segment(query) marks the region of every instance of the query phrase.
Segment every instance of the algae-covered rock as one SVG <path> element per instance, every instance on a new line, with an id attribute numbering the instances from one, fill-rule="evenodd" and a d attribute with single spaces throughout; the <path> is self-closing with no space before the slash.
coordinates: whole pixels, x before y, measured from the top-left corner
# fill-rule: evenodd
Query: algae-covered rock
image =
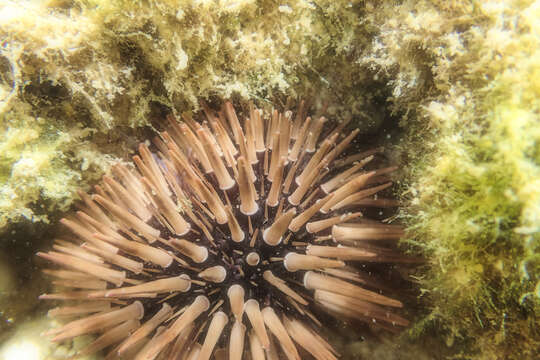
<path id="1" fill-rule="evenodd" d="M 6 231 L 9 222 L 30 221 L 47 221 L 51 214 L 70 205 L 78 188 L 86 188 L 110 166 L 112 158 L 124 157 L 138 140 L 133 129 L 151 125 L 153 120 L 163 120 L 166 113 L 198 110 L 200 100 L 237 97 L 258 101 L 263 104 L 273 98 L 304 97 L 320 93 L 334 119 L 362 114 L 367 129 L 370 125 L 367 114 L 377 93 L 366 89 L 370 82 L 359 68 L 347 66 L 356 52 L 368 43 L 368 33 L 361 21 L 362 4 L 336 3 L 332 1 L 277 3 L 270 1 L 47 1 L 3 1 L 0 5 L 0 33 L 4 39 L 0 54 L 0 80 L 1 146 L 0 231 Z"/>
<path id="2" fill-rule="evenodd" d="M 53 326 L 58 326 L 52 320 L 45 318 L 24 322 L 20 325 L 15 333 L 7 340 L 0 345 L 0 360 L 12 360 L 16 359 L 33 360 L 52 360 L 73 358 L 78 350 L 82 348 L 92 340 L 91 336 L 82 337 L 73 344 L 68 343 L 59 345 L 50 342 L 48 338 L 42 334 Z M 102 357 L 98 355 L 78 356 L 80 360 L 96 360 Z"/>
<path id="3" fill-rule="evenodd" d="M 535 358 L 540 351 L 540 206 L 540 89 L 538 82 L 540 47 L 540 3 L 530 1 L 485 2 L 440 3 L 406 2 L 398 6 L 384 5 L 381 14 L 395 14 L 386 18 L 378 16 L 381 32 L 375 38 L 371 54 L 362 60 L 387 73 L 393 96 L 392 108 L 401 114 L 404 133 L 399 154 L 393 154 L 405 164 L 402 197 L 405 203 L 401 210 L 401 218 L 409 227 L 408 244 L 419 249 L 428 263 L 418 271 L 417 278 L 427 312 L 409 332 L 420 339 L 437 330 L 457 357 L 485 359 Z"/>

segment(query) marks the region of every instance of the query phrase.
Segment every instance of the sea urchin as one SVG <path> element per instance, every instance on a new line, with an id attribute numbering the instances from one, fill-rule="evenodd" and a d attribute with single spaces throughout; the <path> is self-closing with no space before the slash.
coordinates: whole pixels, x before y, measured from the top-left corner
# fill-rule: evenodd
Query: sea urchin
<path id="1" fill-rule="evenodd" d="M 329 129 L 324 116 L 314 120 L 307 116 L 303 101 L 296 113 L 273 110 L 268 114 L 250 105 L 242 126 L 231 103 L 226 103 L 218 113 L 203 104 L 205 121 L 200 124 L 185 114 L 182 123 L 170 116 L 168 129 L 155 138 L 152 145 L 140 144 L 139 154 L 133 157 L 137 171 L 119 163 L 113 169 L 113 176 L 105 176 L 93 195 L 79 193 L 82 201 L 76 214 L 61 220 L 74 236 L 55 240 L 52 251 L 37 254 L 61 267 L 44 271 L 55 278 L 54 284 L 67 289 L 40 298 L 69 301 L 68 305 L 49 310 L 51 316 L 76 318 L 47 333 L 57 342 L 92 333 L 100 335 L 78 354 L 88 354 L 108 348 L 107 359 L 210 359 L 214 352 L 214 358 L 240 359 L 245 355 L 254 359 L 302 358 L 337 359 L 338 353 L 317 333 L 322 322 L 340 318 L 364 321 L 391 330 L 407 325 L 407 321 L 390 310 L 402 307 L 402 302 L 382 294 L 385 287 L 355 264 L 407 262 L 407 258 L 387 247 L 373 244 L 399 239 L 403 234 L 401 227 L 363 218 L 358 208 L 393 206 L 394 201 L 377 197 L 377 193 L 391 185 L 387 175 L 394 167 L 364 170 L 378 150 L 356 153 L 358 146 L 353 143 L 357 130 L 344 134 L 346 122 Z"/>

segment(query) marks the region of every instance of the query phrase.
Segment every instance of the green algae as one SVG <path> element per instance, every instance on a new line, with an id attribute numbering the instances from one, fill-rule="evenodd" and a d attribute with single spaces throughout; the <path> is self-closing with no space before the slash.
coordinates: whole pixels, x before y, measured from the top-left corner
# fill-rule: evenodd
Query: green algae
<path id="1" fill-rule="evenodd" d="M 539 6 L 535 2 L 497 2 L 448 4 L 404 3 L 397 12 L 401 22 L 390 19 L 380 26 L 387 33 L 378 39 L 383 44 L 371 58 L 399 59 L 400 74 L 390 81 L 395 95 L 392 107 L 403 115 L 401 123 L 405 130 L 396 158 L 405 163 L 401 196 L 405 204 L 401 211 L 401 218 L 409 227 L 408 244 L 419 249 L 428 264 L 418 270 L 417 279 L 428 311 L 409 332 L 418 339 L 437 330 L 458 358 L 492 359 L 534 358 L 540 349 L 540 292 L 539 254 L 540 246 L 540 159 L 538 155 L 540 135 L 538 72 L 539 64 L 538 24 Z M 420 48 L 424 61 L 401 66 L 409 48 Z M 419 83 L 418 77 L 428 79 L 429 88 L 412 86 Z M 388 69 L 388 64 L 378 65 Z"/>
<path id="2" fill-rule="evenodd" d="M 362 83 L 361 70 L 355 70 L 356 78 L 347 72 L 352 38 L 362 27 L 356 5 L 343 7 L 330 1 L 315 3 L 302 1 L 289 4 L 248 1 L 75 1 L 23 2 L 7 1 L 0 5 L 0 32 L 5 40 L 0 55 L 1 84 L 0 109 L 3 114 L 2 127 L 6 135 L 18 134 L 23 138 L 39 134 L 29 142 L 16 145 L 4 139 L 2 158 L 2 185 L 0 205 L 0 229 L 7 231 L 9 224 L 25 220 L 46 221 L 54 211 L 66 209 L 73 199 L 77 188 L 86 188 L 111 165 L 104 154 L 124 159 L 135 140 L 128 140 L 133 128 L 149 127 L 154 119 L 162 120 L 166 113 L 199 109 L 200 99 L 242 98 L 265 103 L 288 96 L 303 97 L 316 93 L 324 95 L 326 103 L 343 105 L 328 107 L 337 118 L 368 112 L 372 95 L 366 96 L 364 88 L 354 86 Z M 32 174 L 13 177 L 12 166 L 25 163 L 20 154 L 26 151 L 36 157 L 49 159 Z M 51 145 L 45 132 L 40 131 L 40 121 L 47 122 L 52 134 L 56 130 L 63 133 L 62 145 Z M 66 163 L 61 157 L 66 154 L 86 159 L 86 164 Z M 99 149 L 85 149 L 79 145 L 81 141 L 97 144 Z M 48 203 L 47 209 L 39 209 L 43 203 Z M 93 164 L 91 177 L 87 167 Z M 342 69 L 342 73 L 334 73 L 333 69 Z M 63 184 L 59 192 L 56 184 Z"/>

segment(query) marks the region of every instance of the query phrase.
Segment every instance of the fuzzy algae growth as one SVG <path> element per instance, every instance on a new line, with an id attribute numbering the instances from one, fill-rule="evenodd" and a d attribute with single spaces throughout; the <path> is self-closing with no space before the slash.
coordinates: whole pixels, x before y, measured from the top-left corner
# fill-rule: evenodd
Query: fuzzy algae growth
<path id="1" fill-rule="evenodd" d="M 344 116 L 361 115 L 368 128 L 372 122 L 365 116 L 374 94 L 365 94 L 364 88 L 358 86 L 366 76 L 360 69 L 345 71 L 352 50 L 351 37 L 364 32 L 357 9 L 359 5 L 343 5 L 331 2 L 314 3 L 301 1 L 278 5 L 273 2 L 237 1 L 154 1 L 144 2 L 122 1 L 6 1 L 0 3 L 0 33 L 4 39 L 0 54 L 2 131 L 2 187 L 0 191 L 0 232 L 23 220 L 46 221 L 56 210 L 64 210 L 72 202 L 77 188 L 86 188 L 111 164 L 104 154 L 122 158 L 133 146 L 135 139 L 127 140 L 141 128 L 171 111 L 184 111 L 198 108 L 200 99 L 237 97 L 265 102 L 284 95 L 305 96 L 318 92 L 328 95 L 329 104 L 342 103 L 342 107 L 329 106 L 329 111 Z M 33 172 L 11 173 L 17 165 L 29 165 L 33 160 L 39 163 Z M 19 144 L 7 139 L 17 134 L 30 140 Z M 341 69 L 342 73 L 335 74 L 333 69 Z M 26 160 L 25 153 L 35 158 Z"/>
<path id="2" fill-rule="evenodd" d="M 386 118 L 389 131 L 380 137 L 380 144 L 398 145 L 399 151 L 387 153 L 404 167 L 398 195 L 404 201 L 399 218 L 410 227 L 406 243 L 427 260 L 414 276 L 422 293 L 414 327 L 397 339 L 360 342 L 350 333 L 342 347 L 351 358 L 402 358 L 533 359 L 540 351 L 540 66 L 540 3 L 536 1 L 403 1 L 398 3 L 372 1 L 144 1 L 3 1 L 0 5 L 0 32 L 3 38 L 0 60 L 0 233 L 27 219 L 41 223 L 70 207 L 77 188 L 87 189 L 115 160 L 126 159 L 128 151 L 148 134 L 145 129 L 163 118 L 166 113 L 197 109 L 199 99 L 236 98 L 279 102 L 289 96 L 326 100 L 330 120 L 352 118 L 363 132 L 374 132 Z"/>
<path id="3" fill-rule="evenodd" d="M 457 357 L 487 359 L 535 358 L 540 350 L 540 130 L 540 88 L 538 84 L 540 65 L 540 4 L 536 2 L 516 2 L 508 1 L 440 6 L 436 12 L 425 4 L 402 4 L 400 22 L 387 21 L 382 27 L 387 33 L 379 38 L 393 58 L 404 58 L 403 50 L 414 46 L 421 49 L 432 74 L 428 100 L 407 92 L 419 69 L 403 67 L 404 72 L 394 84 L 395 106 L 415 115 L 403 117 L 402 123 L 407 127 L 402 150 L 409 162 L 406 172 L 410 183 L 404 184 L 402 218 L 409 226 L 410 244 L 418 247 L 430 265 L 418 273 L 418 281 L 430 311 L 411 331 L 413 336 L 422 337 L 434 329 L 444 329 L 447 344 L 455 349 Z"/>

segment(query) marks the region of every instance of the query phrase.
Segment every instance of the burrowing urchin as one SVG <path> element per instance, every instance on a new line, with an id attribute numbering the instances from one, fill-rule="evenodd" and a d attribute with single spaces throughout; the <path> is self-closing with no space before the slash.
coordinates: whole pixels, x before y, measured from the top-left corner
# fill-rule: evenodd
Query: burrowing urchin
<path id="1" fill-rule="evenodd" d="M 72 238 L 57 239 L 51 252 L 37 254 L 59 265 L 61 269 L 45 270 L 63 290 L 41 298 L 67 301 L 66 305 L 50 310 L 50 316 L 76 318 L 47 333 L 57 342 L 92 333 L 99 335 L 96 340 L 80 351 L 81 355 L 107 349 L 107 359 L 206 359 L 213 358 L 298 359 L 312 356 L 317 359 L 336 359 L 339 355 L 319 333 L 320 325 L 334 318 L 364 321 L 384 329 L 394 330 L 407 325 L 407 321 L 393 312 L 403 303 L 382 293 L 386 287 L 361 268 L 361 264 L 409 262 L 407 258 L 382 244 L 399 239 L 404 233 L 399 226 L 366 219 L 359 210 L 363 208 L 393 206 L 393 200 L 377 197 L 379 192 L 391 185 L 387 176 L 395 167 L 364 170 L 379 150 L 358 151 L 359 145 L 353 143 L 358 131 L 344 132 L 346 122 L 331 128 L 324 117 L 310 119 L 302 102 L 297 112 L 272 110 L 268 114 L 249 105 L 242 126 L 232 105 L 227 102 L 218 113 L 204 106 L 205 120 L 200 123 L 185 115 L 181 123 L 170 116 L 167 130 L 155 138 L 152 145 L 141 144 L 134 160 L 137 171 L 121 164 L 113 167 L 113 177 L 105 176 L 93 195 L 81 194 L 80 211 L 60 221 L 73 233 Z"/>

